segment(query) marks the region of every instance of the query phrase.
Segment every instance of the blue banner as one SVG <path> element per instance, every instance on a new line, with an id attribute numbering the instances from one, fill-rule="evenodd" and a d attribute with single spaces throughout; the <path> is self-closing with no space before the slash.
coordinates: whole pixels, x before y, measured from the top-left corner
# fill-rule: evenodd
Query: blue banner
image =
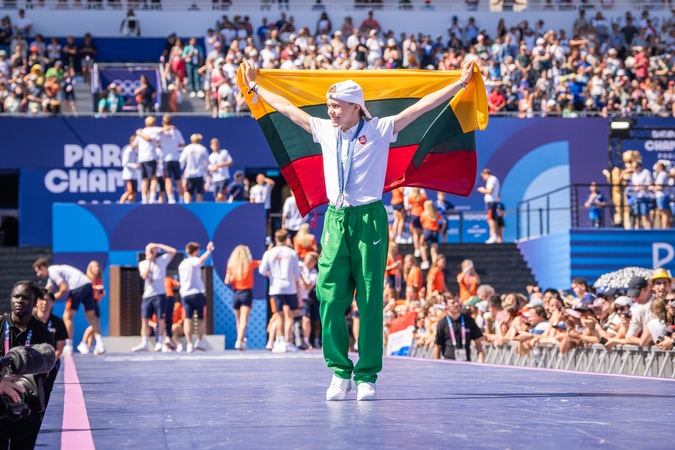
<path id="1" fill-rule="evenodd" d="M 162 91 L 159 73 L 157 69 L 134 69 L 130 68 L 114 69 L 103 68 L 105 69 L 99 69 L 100 87 L 100 92 L 105 93 L 109 85 L 113 83 L 122 88 L 122 95 L 126 98 L 125 105 L 137 105 L 135 90 L 141 86 L 140 78 L 143 74 L 148 78 L 149 84 L 154 88 L 157 95 L 156 101 L 159 101 L 159 96 Z"/>

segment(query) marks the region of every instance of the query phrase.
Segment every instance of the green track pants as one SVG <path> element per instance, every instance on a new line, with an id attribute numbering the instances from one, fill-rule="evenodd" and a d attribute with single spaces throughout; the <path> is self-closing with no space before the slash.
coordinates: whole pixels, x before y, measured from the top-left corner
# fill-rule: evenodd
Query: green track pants
<path id="1" fill-rule="evenodd" d="M 318 266 L 317 294 L 320 304 L 323 350 L 327 365 L 339 378 L 350 379 L 353 371 L 356 384 L 363 382 L 375 382 L 382 367 L 383 341 L 383 289 L 389 236 L 387 215 L 381 200 L 367 205 L 337 209 L 330 205 L 325 216 L 323 233 L 321 239 L 322 251 Z M 358 339 L 359 359 L 355 367 L 348 357 L 349 339 L 345 316 L 345 311 L 353 301 L 355 288 L 357 305 L 360 317 L 360 331 Z"/>

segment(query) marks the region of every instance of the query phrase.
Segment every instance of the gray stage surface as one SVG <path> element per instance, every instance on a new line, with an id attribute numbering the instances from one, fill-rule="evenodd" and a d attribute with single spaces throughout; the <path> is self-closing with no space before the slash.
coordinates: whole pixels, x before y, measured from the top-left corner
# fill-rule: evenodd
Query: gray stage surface
<path id="1" fill-rule="evenodd" d="M 671 448 L 675 382 L 668 380 L 514 368 L 386 357 L 378 384 L 378 401 L 357 403 L 354 392 L 344 402 L 326 402 L 323 397 L 331 376 L 319 352 L 274 355 L 263 351 L 236 352 L 230 351 L 176 356 L 163 354 L 90 356 L 77 354 L 74 358 L 96 449 L 119 449 L 302 448 L 312 449 L 335 448 L 519 448 L 622 448 L 626 449 Z M 62 372 L 57 381 L 38 441 L 38 448 L 61 448 L 63 425 L 64 384 Z"/>

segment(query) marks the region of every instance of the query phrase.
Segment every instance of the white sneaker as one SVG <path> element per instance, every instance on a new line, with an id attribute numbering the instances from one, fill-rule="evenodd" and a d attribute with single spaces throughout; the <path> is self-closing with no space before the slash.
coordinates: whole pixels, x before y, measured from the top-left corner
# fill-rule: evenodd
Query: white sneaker
<path id="1" fill-rule="evenodd" d="M 408 245 L 409 244 L 412 244 L 413 242 L 413 241 L 412 237 L 408 237 L 406 241 Z"/>
<path id="2" fill-rule="evenodd" d="M 196 350 L 205 351 L 206 351 L 206 348 L 203 341 L 201 340 L 197 340 L 194 347 Z"/>
<path id="3" fill-rule="evenodd" d="M 287 346 L 287 351 L 290 352 L 296 352 L 300 350 L 292 343 L 288 343 Z"/>
<path id="4" fill-rule="evenodd" d="M 103 343 L 100 343 L 95 346 L 93 354 L 96 356 L 100 355 L 106 352 L 105 345 L 104 347 Z"/>
<path id="5" fill-rule="evenodd" d="M 280 342 L 275 342 L 273 347 L 272 350 L 273 353 L 286 353 L 287 351 L 287 344 L 279 341 Z"/>
<path id="6" fill-rule="evenodd" d="M 427 261 L 423 261 L 420 265 L 420 269 L 422 270 L 426 270 L 429 269 L 430 265 L 431 264 Z"/>
<path id="7" fill-rule="evenodd" d="M 417 250 L 414 250 L 414 258 L 415 256 L 417 258 L 421 256 L 420 250 L 419 249 L 415 249 Z"/>
<path id="8" fill-rule="evenodd" d="M 274 342 L 270 341 L 266 344 L 266 350 L 271 351 L 273 350 L 274 346 Z"/>
<path id="9" fill-rule="evenodd" d="M 204 92 L 202 91 L 198 91 L 197 93 L 197 97 L 200 98 L 204 98 L 205 96 Z"/>
<path id="10" fill-rule="evenodd" d="M 163 346 L 162 344 L 162 349 L 160 350 L 164 353 L 167 353 L 172 351 L 171 347 L 170 349 L 165 343 Z"/>
<path id="11" fill-rule="evenodd" d="M 183 345 L 181 344 L 183 343 L 178 343 L 180 344 L 177 344 L 176 348 L 176 352 L 182 352 L 184 349 Z"/>
<path id="12" fill-rule="evenodd" d="M 74 349 L 72 345 L 66 345 L 63 350 L 62 354 L 65 355 L 71 355 L 74 353 Z"/>
<path id="13" fill-rule="evenodd" d="M 492 236 L 487 240 L 484 242 L 487 244 L 492 244 L 497 242 L 497 240 L 496 236 Z"/>
<path id="14" fill-rule="evenodd" d="M 82 354 L 88 354 L 90 353 L 90 349 L 88 345 L 84 342 L 82 342 L 77 346 L 77 350 Z"/>
<path id="15" fill-rule="evenodd" d="M 136 352 L 147 351 L 149 350 L 148 345 L 147 343 L 142 343 L 132 348 L 132 352 Z"/>
<path id="16" fill-rule="evenodd" d="M 241 341 L 241 350 L 247 350 L 247 342 L 245 337 L 245 339 L 242 343 Z"/>
<path id="17" fill-rule="evenodd" d="M 187 344 L 187 353 L 192 353 L 194 351 L 194 347 L 193 344 Z"/>
<path id="18" fill-rule="evenodd" d="M 375 400 L 376 396 L 375 383 L 364 382 L 357 385 L 357 390 L 358 388 L 357 399 L 359 401 L 364 401 Z"/>
<path id="19" fill-rule="evenodd" d="M 162 349 L 162 344 L 159 342 L 157 342 L 154 347 L 154 352 L 160 352 Z"/>
<path id="20" fill-rule="evenodd" d="M 189 96 L 190 98 L 194 98 L 196 95 L 196 93 L 194 92 L 190 92 Z"/>
<path id="21" fill-rule="evenodd" d="M 242 350 L 242 342 L 240 341 L 236 341 L 235 344 L 234 349 L 237 350 Z"/>
<path id="22" fill-rule="evenodd" d="M 334 374 L 330 385 L 326 392 L 326 401 L 334 401 L 345 400 L 346 394 L 350 392 L 352 388 L 350 379 L 341 379 Z"/>

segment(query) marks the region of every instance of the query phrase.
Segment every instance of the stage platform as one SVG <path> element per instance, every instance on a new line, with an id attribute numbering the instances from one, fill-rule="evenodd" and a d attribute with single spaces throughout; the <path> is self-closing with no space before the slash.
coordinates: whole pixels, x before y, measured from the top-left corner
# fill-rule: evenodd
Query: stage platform
<path id="1" fill-rule="evenodd" d="M 64 359 L 36 448 L 77 450 L 130 448 L 135 449 L 292 448 L 320 449 L 369 448 L 443 448 L 621 448 L 660 449 L 672 446 L 670 427 L 675 396 L 675 382 L 668 380 L 400 358 L 386 358 L 378 384 L 378 401 L 358 403 L 354 392 L 343 402 L 325 402 L 324 395 L 331 376 L 319 351 L 277 355 L 262 351 L 181 354 L 76 355 Z"/>

